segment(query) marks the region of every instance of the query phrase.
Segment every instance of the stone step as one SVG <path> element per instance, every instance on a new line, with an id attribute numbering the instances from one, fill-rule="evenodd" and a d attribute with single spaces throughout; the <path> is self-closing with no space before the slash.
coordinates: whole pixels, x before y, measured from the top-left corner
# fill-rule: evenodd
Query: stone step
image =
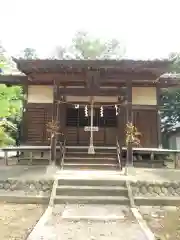
<path id="1" fill-rule="evenodd" d="M 67 151 L 66 154 L 69 155 L 79 155 L 94 156 L 107 156 L 111 155 L 109 156 L 113 155 L 113 156 L 117 154 L 116 152 L 105 152 L 107 151 L 99 152 L 95 152 L 95 154 L 88 154 L 87 150 L 86 152 L 80 151 Z"/>
<path id="2" fill-rule="evenodd" d="M 88 146 L 66 146 L 66 153 L 69 152 L 81 152 L 88 153 Z M 112 153 L 116 153 L 116 147 L 114 146 L 108 146 L 104 147 L 102 146 L 96 147 L 95 145 L 95 153 L 100 153 L 98 152 L 107 153 L 105 152 Z"/>
<path id="3" fill-rule="evenodd" d="M 109 153 L 111 154 L 107 153 L 109 154 L 95 154 L 91 155 L 93 154 L 81 153 L 66 153 L 65 156 L 65 158 L 79 158 L 84 159 L 82 158 L 87 159 L 106 159 L 108 158 L 113 159 L 117 159 L 117 155 L 115 154 Z"/>
<path id="4" fill-rule="evenodd" d="M 107 160 L 116 160 L 116 158 L 114 157 L 98 157 L 88 156 L 84 157 L 80 156 L 65 156 L 65 158 L 63 159 L 70 160 L 80 160 L 78 159 L 82 160 L 83 160 L 83 159 L 88 161 L 89 160 L 102 160 L 100 161 Z"/>
<path id="5" fill-rule="evenodd" d="M 127 188 L 126 188 L 122 186 L 118 187 L 114 186 L 73 186 L 69 185 L 71 186 L 58 186 L 56 190 L 56 195 L 61 195 L 76 196 L 74 195 L 83 196 L 121 196 L 128 196 L 128 193 Z"/>
<path id="6" fill-rule="evenodd" d="M 112 204 L 125 205 L 129 205 L 129 200 L 127 197 L 121 196 L 56 196 L 54 199 L 54 204 L 64 204 L 68 203 L 71 204 Z"/>
<path id="7" fill-rule="evenodd" d="M 105 163 L 107 164 L 102 163 L 98 164 L 100 163 L 82 163 L 84 162 L 80 163 L 67 163 L 64 161 L 63 169 L 79 169 L 83 170 L 84 169 L 88 170 L 92 169 L 103 170 L 117 170 L 119 167 L 117 163 L 115 164 L 111 163 L 113 164 Z"/>
<path id="8" fill-rule="evenodd" d="M 108 179 L 108 177 L 106 174 L 106 178 L 102 179 L 98 179 L 98 175 L 97 177 L 89 178 L 78 178 L 70 177 L 66 178 L 58 179 L 58 186 L 63 186 L 61 185 L 68 186 L 106 186 L 126 186 L 126 184 L 125 180 L 121 179 L 123 180 L 111 179 L 113 178 Z"/>
<path id="9" fill-rule="evenodd" d="M 74 163 L 80 164 L 84 163 L 89 164 L 102 164 L 100 165 L 105 164 L 117 164 L 118 162 L 116 158 L 96 158 L 86 157 L 88 158 L 80 157 L 65 157 L 64 160 L 65 165 L 67 163 L 71 163 L 76 164 Z"/>

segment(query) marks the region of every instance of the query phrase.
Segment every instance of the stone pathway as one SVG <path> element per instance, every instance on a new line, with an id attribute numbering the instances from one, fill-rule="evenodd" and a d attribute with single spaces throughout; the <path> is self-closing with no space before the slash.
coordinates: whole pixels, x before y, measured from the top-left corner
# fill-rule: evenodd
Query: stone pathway
<path id="1" fill-rule="evenodd" d="M 37 240 L 41 239 L 46 240 L 109 240 L 117 240 L 121 239 L 132 240 L 147 240 L 145 236 L 140 227 L 134 218 L 129 208 L 125 206 L 109 205 L 81 205 L 73 204 L 71 205 L 56 205 L 50 215 L 42 225 L 34 229 L 34 230 L 31 234 L 27 240 Z"/>

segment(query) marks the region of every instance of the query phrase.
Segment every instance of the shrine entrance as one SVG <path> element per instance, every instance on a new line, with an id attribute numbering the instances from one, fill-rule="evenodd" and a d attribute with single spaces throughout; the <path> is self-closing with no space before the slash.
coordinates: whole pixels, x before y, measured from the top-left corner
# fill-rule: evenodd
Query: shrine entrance
<path id="1" fill-rule="evenodd" d="M 67 106 L 66 113 L 66 145 L 70 145 L 89 146 L 90 142 L 91 128 L 91 110 L 89 106 L 70 105 L 72 106 Z M 93 130 L 92 128 L 93 134 L 93 146 L 113 146 L 116 144 L 117 128 L 117 119 L 116 110 L 115 106 L 100 106 L 94 105 L 93 108 Z"/>

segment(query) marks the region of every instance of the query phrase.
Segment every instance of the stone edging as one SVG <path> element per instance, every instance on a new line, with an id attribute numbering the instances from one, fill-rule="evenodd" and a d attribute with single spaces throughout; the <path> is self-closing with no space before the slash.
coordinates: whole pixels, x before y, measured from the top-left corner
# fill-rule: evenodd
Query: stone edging
<path id="1" fill-rule="evenodd" d="M 180 197 L 180 182 L 154 182 L 142 181 L 139 181 L 135 182 L 130 182 L 131 188 L 132 188 L 132 192 L 134 197 Z"/>
<path id="2" fill-rule="evenodd" d="M 46 193 L 46 195 L 50 195 L 52 188 L 54 180 L 20 180 L 8 179 L 6 180 L 0 180 L 0 191 L 11 192 L 20 191 L 26 193 L 26 194 L 31 193 L 38 194 L 43 195 L 41 194 Z"/>
<path id="3" fill-rule="evenodd" d="M 18 179 L 16 180 L 12 179 L 9 179 L 5 180 L 0 180 L 0 202 L 13 203 L 36 204 L 48 204 L 50 199 L 50 195 L 51 193 L 54 180 L 24 180 Z"/>
<path id="4" fill-rule="evenodd" d="M 52 210 L 54 205 L 54 198 L 56 194 L 56 190 L 58 183 L 58 179 L 55 179 L 52 187 L 51 195 L 49 200 L 49 204 L 46 210 L 37 223 L 29 235 L 27 239 L 28 240 L 39 239 L 42 237 L 40 236 L 38 235 L 41 234 L 41 227 L 42 229 L 45 223 L 51 215 L 52 214 Z"/>
<path id="5" fill-rule="evenodd" d="M 140 181 L 134 182 L 130 181 L 130 186 L 132 193 L 132 197 L 134 201 L 135 205 L 139 206 L 142 205 L 147 205 L 151 206 L 155 205 L 157 206 L 161 205 L 168 206 L 179 206 L 180 204 L 180 182 L 158 182 Z"/>

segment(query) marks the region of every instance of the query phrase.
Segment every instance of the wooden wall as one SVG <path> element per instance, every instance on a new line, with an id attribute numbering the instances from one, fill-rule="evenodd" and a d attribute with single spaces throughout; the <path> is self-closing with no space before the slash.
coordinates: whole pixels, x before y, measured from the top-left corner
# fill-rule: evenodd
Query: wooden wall
<path id="1" fill-rule="evenodd" d="M 116 142 L 117 128 L 112 128 L 114 127 L 108 128 L 109 127 L 105 128 L 101 127 L 100 126 L 99 131 L 93 133 L 93 139 L 94 145 L 99 146 L 105 146 L 103 145 L 111 146 L 115 146 Z M 86 132 L 84 131 L 84 127 L 79 128 L 73 127 L 67 127 L 66 130 L 66 134 L 67 144 L 70 145 L 75 145 L 77 144 L 81 146 L 88 146 L 90 141 L 90 132 Z"/>
<path id="2" fill-rule="evenodd" d="M 28 89 L 27 102 L 30 103 L 53 103 L 53 86 L 34 85 L 30 85 L 29 87 L 28 85 Z"/>
<path id="3" fill-rule="evenodd" d="M 26 126 L 26 130 L 24 133 L 24 138 L 27 140 L 23 144 L 36 145 L 46 145 L 51 142 L 47 139 L 50 137 L 47 131 L 46 124 L 52 120 L 52 104 L 45 103 L 41 104 L 30 103 L 27 105 L 26 116 L 27 122 Z M 141 143 L 142 147 L 157 147 L 157 110 L 133 110 L 133 121 L 138 130 L 142 135 L 141 139 Z M 118 131 L 123 144 L 125 144 L 125 132 L 126 116 L 125 112 L 121 111 L 121 112 L 118 130 L 114 128 L 99 129 L 102 130 L 94 134 L 94 140 L 97 145 L 103 145 L 103 143 L 106 145 L 115 145 L 115 141 Z M 60 107 L 60 118 L 62 130 L 69 140 L 68 139 L 69 144 L 74 144 L 79 137 L 79 144 L 86 145 L 89 143 L 89 132 L 84 132 L 84 129 L 70 128 L 66 127 L 66 118 L 65 116 L 66 112 L 65 108 L 66 106 L 62 104 Z"/>
<path id="4" fill-rule="evenodd" d="M 155 105 L 157 104 L 156 93 L 156 88 L 154 87 L 133 87 L 132 90 L 132 104 L 137 105 Z"/>
<path id="5" fill-rule="evenodd" d="M 25 140 L 24 144 L 33 145 L 49 145 L 50 143 L 50 133 L 47 132 L 47 123 L 51 121 L 52 121 L 52 104 L 46 103 L 28 103 L 27 106 L 25 114 L 26 114 L 26 130 L 23 135 Z M 64 134 L 65 118 L 65 106 L 64 104 L 60 104 L 59 118 L 61 129 L 61 130 Z"/>
<path id="6" fill-rule="evenodd" d="M 46 124 L 50 121 L 52 120 L 52 104 L 45 104 L 29 103 L 28 105 L 27 103 L 26 114 L 26 119 L 27 123 L 26 124 L 27 128 L 25 133 L 24 134 L 25 144 L 28 144 L 45 145 L 49 144 L 49 139 L 48 141 L 49 135 L 47 132 L 47 129 Z"/>
<path id="7" fill-rule="evenodd" d="M 137 128 L 140 133 L 142 134 L 141 139 L 141 143 L 142 147 L 158 147 L 157 136 L 158 136 L 157 129 L 157 110 L 134 110 L 133 113 L 133 120 L 134 124 Z"/>
<path id="8" fill-rule="evenodd" d="M 158 143 L 157 136 L 158 136 L 157 129 L 157 110 L 155 109 L 153 110 L 133 110 L 133 124 L 142 135 L 141 138 L 141 146 L 144 147 L 158 147 Z M 124 108 L 123 108 L 120 113 L 120 118 L 118 124 L 119 125 L 118 127 L 119 139 L 122 145 L 125 145 L 125 141 L 126 135 L 125 131 L 126 123 L 126 112 Z"/>
<path id="9" fill-rule="evenodd" d="M 53 86 L 49 85 L 45 86 L 41 85 L 31 85 L 29 86 L 28 87 L 28 95 L 27 102 L 30 103 L 52 103 L 53 101 Z M 156 88 L 154 87 L 133 87 L 132 90 L 132 103 L 135 105 L 155 105 L 157 104 L 156 93 Z M 115 103 L 119 100 L 117 96 L 94 96 L 94 102 L 104 102 Z M 90 97 L 88 96 L 66 96 L 66 101 L 71 102 L 90 102 Z"/>

